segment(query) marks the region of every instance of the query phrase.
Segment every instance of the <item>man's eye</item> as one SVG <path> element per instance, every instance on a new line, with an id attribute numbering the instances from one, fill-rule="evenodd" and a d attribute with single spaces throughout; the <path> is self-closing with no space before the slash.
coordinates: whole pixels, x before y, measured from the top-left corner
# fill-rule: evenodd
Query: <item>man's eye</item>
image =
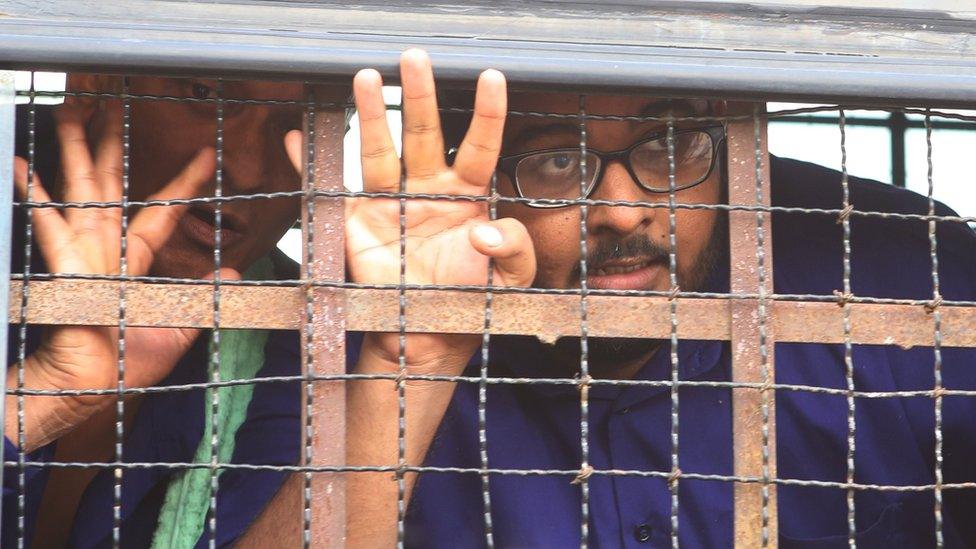
<path id="1" fill-rule="evenodd" d="M 562 154 L 550 156 L 545 163 L 541 166 L 541 170 L 549 174 L 555 174 L 570 171 L 575 168 L 573 160 L 570 155 Z"/>
<path id="2" fill-rule="evenodd" d="M 192 96 L 196 99 L 203 100 L 208 99 L 212 99 L 216 98 L 216 95 L 214 89 L 206 85 L 199 83 L 193 83 L 191 88 Z"/>

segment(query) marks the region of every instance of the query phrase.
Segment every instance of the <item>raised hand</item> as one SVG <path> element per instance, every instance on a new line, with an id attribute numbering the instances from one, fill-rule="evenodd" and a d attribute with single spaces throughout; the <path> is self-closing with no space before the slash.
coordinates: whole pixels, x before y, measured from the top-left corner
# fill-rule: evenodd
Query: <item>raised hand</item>
<path id="1" fill-rule="evenodd" d="M 402 53 L 400 66 L 403 97 L 403 159 L 398 158 L 387 123 L 381 76 L 373 69 L 359 71 L 353 84 L 361 131 L 361 156 L 364 190 L 370 192 L 400 192 L 402 176 L 406 193 L 487 196 L 498 157 L 507 110 L 505 77 L 498 71 L 485 70 L 478 79 L 473 118 L 452 166 L 447 166 L 431 62 L 425 52 L 414 49 Z M 532 243 L 523 225 L 512 218 L 489 220 L 487 203 L 461 200 L 424 200 L 409 198 L 406 205 L 405 279 L 407 284 L 486 285 L 489 256 L 494 259 L 492 283 L 499 286 L 528 286 L 534 280 L 536 264 Z M 387 284 L 400 282 L 400 203 L 397 199 L 358 198 L 348 200 L 346 214 L 346 249 L 349 271 L 354 282 Z M 469 354 L 481 336 L 412 336 L 408 346 L 408 364 L 413 356 L 437 356 L 439 347 L 448 354 Z M 375 337 L 380 352 L 392 360 L 398 355 L 397 339 Z"/>
<path id="2" fill-rule="evenodd" d="M 365 192 L 400 192 L 402 177 L 406 193 L 487 196 L 501 146 L 507 105 L 504 75 L 491 69 L 482 73 L 478 80 L 473 119 L 452 166 L 447 165 L 430 59 L 422 50 L 407 50 L 401 57 L 400 69 L 403 94 L 403 160 L 397 157 L 387 123 L 381 77 L 375 70 L 361 70 L 354 79 L 354 93 L 361 129 L 361 158 Z M 485 285 L 489 260 L 493 258 L 492 284 L 520 288 L 532 284 L 537 265 L 531 240 L 523 224 L 511 218 L 490 221 L 486 202 L 408 198 L 405 210 L 405 279 L 408 284 Z M 403 443 L 405 464 L 420 465 L 453 394 L 455 383 L 406 380 L 404 405 L 389 380 L 349 381 L 346 386 L 347 463 L 351 465 L 389 465 L 399 463 L 399 412 L 403 404 L 406 439 Z M 346 259 L 352 282 L 390 284 L 400 283 L 400 200 L 360 197 L 346 200 Z M 381 546 L 395 543 L 399 493 L 388 473 L 360 473 L 347 478 L 347 544 L 351 546 Z M 457 375 L 461 372 L 481 340 L 481 335 L 408 334 L 405 355 L 408 372 L 418 374 Z M 370 333 L 365 337 L 356 369 L 359 373 L 398 373 L 399 335 Z M 302 134 L 294 130 L 286 136 L 286 149 L 295 167 L 301 172 Z M 288 497 L 281 497 L 270 507 L 269 522 L 277 525 L 292 513 Z M 404 498 L 409 501 L 417 475 L 407 473 Z M 300 482 L 288 482 L 289 497 L 298 497 Z"/>
<path id="3" fill-rule="evenodd" d="M 507 107 L 505 77 L 496 70 L 483 71 L 478 81 L 473 118 L 452 166 L 447 166 L 431 62 L 424 51 L 413 49 L 402 53 L 400 66 L 403 97 L 403 159 L 398 158 L 387 122 L 381 75 L 369 68 L 357 73 L 353 85 L 361 132 L 361 156 L 364 191 L 399 193 L 403 177 L 406 193 L 487 196 L 500 149 Z M 521 222 L 511 218 L 489 220 L 487 203 L 462 200 L 426 200 L 409 198 L 406 205 L 405 283 L 409 284 L 456 285 L 485 285 L 489 257 L 494 259 L 492 283 L 499 286 L 529 286 L 535 276 L 536 262 L 531 240 Z M 400 281 L 400 201 L 395 199 L 357 198 L 346 201 L 346 260 L 353 282 L 394 285 Z M 462 357 L 471 353 L 481 336 L 411 336 L 408 342 L 408 363 L 444 354 Z M 372 335 L 365 351 L 379 352 L 384 360 L 395 362 L 400 348 L 397 338 Z M 301 167 L 301 133 L 293 132 L 286 137 L 286 147 L 297 170 Z"/>
<path id="4" fill-rule="evenodd" d="M 70 99 L 56 112 L 57 130 L 61 148 L 64 202 L 114 202 L 122 200 L 122 124 L 120 104 L 107 102 L 97 109 L 94 103 Z M 37 208 L 33 210 L 34 234 L 50 273 L 120 274 L 121 208 L 66 208 L 62 214 L 57 208 Z M 49 328 L 38 350 L 25 363 L 25 383 L 28 388 L 65 390 L 114 388 L 117 378 L 118 332 L 116 328 L 86 326 L 61 326 Z M 135 328 L 126 331 L 126 386 L 145 386 L 159 382 L 190 347 L 199 330 Z M 54 398 L 40 396 L 25 406 L 27 451 L 60 436 L 112 400 L 114 396 L 67 396 Z M 148 207 L 131 216 L 127 230 L 127 275 L 147 274 L 157 250 L 165 244 L 187 206 Z M 212 176 L 215 165 L 213 150 L 202 150 L 179 175 L 150 198 L 162 200 L 197 196 Z M 20 197 L 27 198 L 27 162 L 17 157 L 15 164 L 15 184 Z M 35 176 L 31 190 L 31 201 L 41 203 L 52 201 L 43 183 Z M 92 155 L 86 135 L 86 127 L 99 128 L 97 144 Z M 239 278 L 238 273 L 228 270 L 223 278 Z M 10 414 L 5 431 L 11 434 Z M 9 381 L 16 370 L 8 372 Z"/>
<path id="5" fill-rule="evenodd" d="M 403 174 L 406 193 L 486 196 L 500 149 L 506 112 L 506 88 L 503 74 L 489 69 L 479 77 L 473 119 L 452 166 L 447 167 L 434 81 L 429 58 L 420 50 L 407 50 L 400 59 L 403 94 Z M 523 286 L 531 283 L 535 268 L 530 241 L 523 226 L 513 219 L 489 221 L 486 202 L 409 199 L 406 211 L 406 282 L 413 284 L 486 284 L 488 256 L 495 259 L 494 283 L 505 286 Z M 395 200 L 361 199 L 352 201 L 347 218 L 347 249 L 349 266 L 354 281 L 368 283 L 398 283 L 400 249 L 399 202 Z M 401 177 L 401 162 L 395 153 L 386 118 L 379 73 L 364 69 L 354 79 L 354 90 L 361 126 L 363 180 L 365 191 L 399 192 Z"/>

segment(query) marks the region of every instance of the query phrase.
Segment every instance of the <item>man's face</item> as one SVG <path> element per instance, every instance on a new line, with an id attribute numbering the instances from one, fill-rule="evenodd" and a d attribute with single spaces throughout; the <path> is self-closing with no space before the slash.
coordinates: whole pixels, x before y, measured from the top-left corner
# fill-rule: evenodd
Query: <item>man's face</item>
<path id="1" fill-rule="evenodd" d="M 296 190 L 300 188 L 300 178 L 286 156 L 282 138 L 289 130 L 301 128 L 303 107 L 294 105 L 251 105 L 224 103 L 223 108 L 223 151 L 222 196 Z M 136 101 L 131 101 L 131 199 L 141 200 L 162 188 L 204 147 L 216 147 L 216 105 L 212 102 Z M 256 260 L 270 251 L 299 215 L 299 199 L 291 198 L 232 201 L 222 203 L 221 264 L 243 272 Z M 213 270 L 215 204 L 198 204 L 187 211 L 167 243 L 157 254 L 151 273 L 163 276 L 199 277 Z M 130 79 L 130 93 L 181 97 L 216 98 L 216 83 L 212 80 L 139 77 Z M 222 97 L 230 99 L 303 99 L 302 84 L 262 82 L 224 82 Z M 206 188 L 204 196 L 214 196 L 215 177 Z"/>
<path id="2" fill-rule="evenodd" d="M 669 209 L 614 206 L 590 206 L 586 215 L 588 288 L 627 290 L 669 290 Z M 580 286 L 580 226 L 581 208 L 574 206 L 548 209 L 534 208 L 521 204 L 499 203 L 499 215 L 515 217 L 525 224 L 535 246 L 538 269 L 534 286 L 542 288 L 574 288 Z M 679 287 L 693 292 L 703 284 L 714 254 L 713 235 L 718 217 L 716 210 L 676 209 L 676 261 Z M 580 120 L 530 117 L 509 117 L 505 132 L 502 156 L 543 149 L 580 147 Z M 679 117 L 705 114 L 706 102 L 664 101 L 651 98 L 620 96 L 589 96 L 585 104 L 587 113 L 601 115 L 661 115 L 670 112 Z M 666 131 L 666 123 L 653 121 L 643 122 L 587 120 L 587 148 L 604 152 L 623 150 L 652 134 Z M 590 199 L 598 200 L 668 203 L 668 193 L 650 193 L 639 186 L 619 160 L 608 164 Z M 517 111 L 538 111 L 573 114 L 579 111 L 579 99 L 575 94 L 512 94 L 509 109 Z M 677 203 L 719 203 L 721 165 L 702 184 L 676 192 Z M 500 174 L 498 184 L 501 195 L 515 196 L 512 181 Z M 677 130 L 695 125 L 678 121 Z M 662 176 L 667 181 L 666 169 Z"/>

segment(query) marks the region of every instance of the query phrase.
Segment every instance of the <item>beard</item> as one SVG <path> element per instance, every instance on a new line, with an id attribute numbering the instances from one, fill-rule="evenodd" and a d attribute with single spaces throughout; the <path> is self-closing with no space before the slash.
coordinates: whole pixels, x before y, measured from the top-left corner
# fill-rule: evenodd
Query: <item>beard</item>
<path id="1" fill-rule="evenodd" d="M 599 378 L 614 378 L 622 365 L 652 354 L 664 341 L 659 339 L 604 337 L 587 337 L 587 364 L 590 375 Z M 563 377 L 579 371 L 582 355 L 581 337 L 561 337 L 554 343 L 544 343 L 535 336 L 508 336 L 495 336 L 522 356 L 536 357 L 532 361 L 540 365 L 555 365 L 557 370 L 542 374 Z M 683 291 L 701 291 L 725 259 L 727 265 L 728 243 L 727 214 L 721 210 L 714 224 L 706 246 L 688 271 L 677 273 L 677 283 Z M 643 234 L 625 239 L 608 240 L 598 243 L 587 258 L 588 264 L 598 264 L 620 257 L 644 257 L 668 263 L 669 249 L 655 243 Z M 580 269 L 578 265 L 574 271 L 575 280 L 580 280 Z"/>

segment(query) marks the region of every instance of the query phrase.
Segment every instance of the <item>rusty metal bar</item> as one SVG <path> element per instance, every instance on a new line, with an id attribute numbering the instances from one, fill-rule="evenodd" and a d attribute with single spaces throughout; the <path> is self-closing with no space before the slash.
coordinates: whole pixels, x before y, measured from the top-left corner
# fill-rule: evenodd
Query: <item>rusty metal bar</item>
<path id="1" fill-rule="evenodd" d="M 58 280 L 54 281 L 31 281 L 31 297 L 26 318 L 29 324 L 116 326 L 117 281 Z M 212 289 L 205 285 L 141 284 L 127 283 L 127 321 L 130 326 L 184 327 L 212 328 Z M 579 336 L 578 295 L 494 293 L 491 333 L 538 335 L 547 341 L 562 336 Z M 221 327 L 298 330 L 305 326 L 305 289 L 295 287 L 222 285 Z M 906 348 L 932 345 L 931 316 L 924 305 L 851 303 L 851 339 L 854 344 L 895 345 Z M 670 337 L 669 304 L 667 297 L 630 297 L 590 295 L 589 336 L 664 338 Z M 411 306 L 407 314 L 407 329 L 412 332 L 484 333 L 484 297 L 482 293 L 442 290 L 407 290 Z M 778 342 L 843 344 L 843 308 L 832 302 L 772 301 L 768 306 L 769 327 Z M 336 289 L 328 291 L 345 307 L 346 330 L 397 332 L 398 290 Z M 732 299 L 682 298 L 678 314 L 680 339 L 730 340 L 732 335 Z M 942 347 L 976 347 L 976 307 L 942 305 Z M 11 302 L 7 318 L 19 320 L 19 304 Z M 10 281 L 10 295 L 20 295 L 22 281 Z"/>
<path id="2" fill-rule="evenodd" d="M 776 476 L 775 429 L 775 394 L 752 388 L 735 388 L 732 394 L 734 474 L 768 479 Z M 732 357 L 732 381 L 747 383 L 774 383 L 773 342 L 770 318 L 777 316 L 766 299 L 732 299 L 729 304 Z M 765 108 L 762 104 L 762 116 L 734 121 L 727 126 L 729 205 L 770 205 Z M 760 212 L 730 211 L 729 216 L 730 256 L 730 290 L 735 293 L 771 294 L 773 290 L 771 236 L 771 215 Z M 768 483 L 736 483 L 734 488 L 735 514 L 734 533 L 736 547 L 777 546 L 776 486 Z M 733 114 L 746 115 L 753 113 L 757 105 L 745 103 L 729 104 Z M 805 338 L 812 332 L 809 325 L 805 325 Z"/>
<path id="3" fill-rule="evenodd" d="M 302 291 L 306 306 L 311 305 L 311 316 L 304 319 L 308 345 L 302 345 L 303 364 L 310 364 L 315 375 L 333 375 L 345 373 L 346 295 L 337 289 L 310 286 Z M 304 274 L 312 279 L 340 282 L 345 278 L 344 243 L 344 203 L 342 198 L 313 197 L 305 200 L 315 200 L 310 206 L 306 203 L 302 218 Z M 346 464 L 345 386 L 341 383 L 313 382 L 304 391 L 303 424 L 310 429 L 311 453 L 304 462 L 317 466 L 341 466 Z M 343 547 L 345 543 L 346 513 L 344 477 L 339 473 L 308 473 L 303 495 L 303 516 L 310 522 L 305 529 L 305 543 L 318 547 Z M 306 171 L 311 168 L 314 173 L 306 174 L 307 190 L 343 190 L 342 146 L 345 129 L 345 110 L 317 108 L 306 119 L 306 136 L 311 138 L 311 148 L 306 150 Z M 338 90 L 319 86 L 315 91 L 316 98 L 332 99 Z M 307 309 L 303 306 L 292 311 Z M 279 304 L 282 310 L 290 309 Z"/>

